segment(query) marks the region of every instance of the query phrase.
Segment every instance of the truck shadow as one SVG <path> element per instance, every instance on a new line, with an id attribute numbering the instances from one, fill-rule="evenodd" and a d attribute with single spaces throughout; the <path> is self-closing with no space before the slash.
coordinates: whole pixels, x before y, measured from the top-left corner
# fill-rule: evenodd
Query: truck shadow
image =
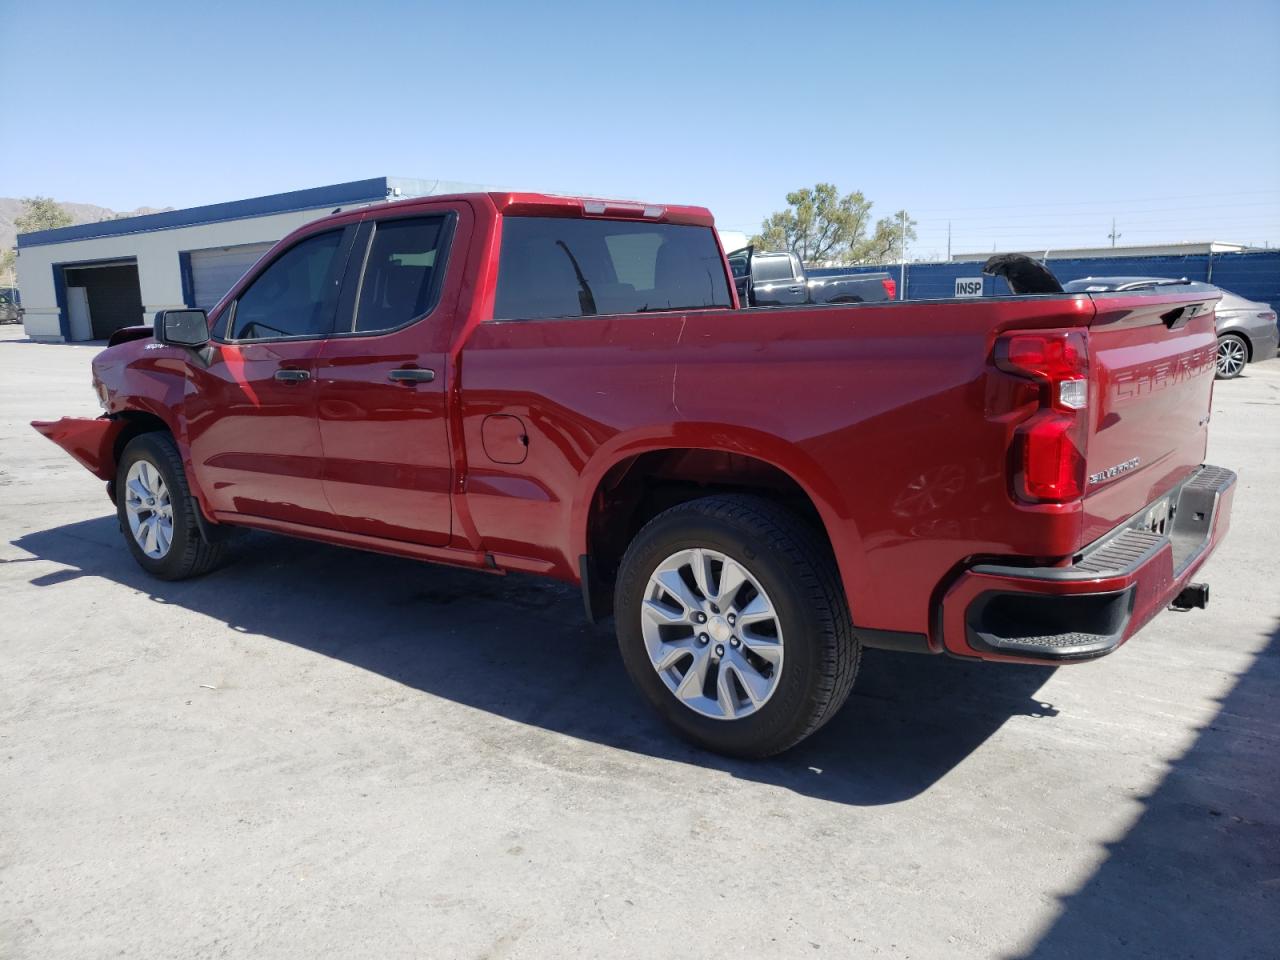
<path id="1" fill-rule="evenodd" d="M 1190 748 L 1170 765 L 1161 782 L 1147 795 L 1135 798 L 1143 808 L 1130 829 L 1109 844 L 1100 865 L 1076 890 L 1060 894 L 1058 915 L 1031 948 L 1017 955 L 1020 960 L 1071 960 L 1082 957 L 1275 957 L 1280 943 L 1280 914 L 1275 901 L 1280 871 L 1280 840 L 1275 803 L 1280 776 L 1280 754 L 1276 750 L 1275 697 L 1280 685 L 1280 628 L 1277 624 L 1267 642 L 1220 700 L 1216 714 L 1204 722 Z"/>
<path id="2" fill-rule="evenodd" d="M 225 567 L 197 580 L 169 584 L 149 577 L 128 556 L 112 515 L 28 534 L 13 542 L 20 549 L 66 568 L 30 581 L 46 588 L 83 576 L 104 578 L 147 594 L 154 600 L 217 618 L 233 630 L 266 636 L 378 673 L 400 684 L 522 723 L 645 755 L 722 770 L 742 779 L 768 783 L 826 800 L 855 805 L 889 804 L 919 795 L 972 753 L 1012 716 L 1053 717 L 1057 711 L 1034 696 L 1052 673 L 1052 668 L 984 665 L 937 657 L 867 651 L 854 693 L 845 709 L 814 737 L 781 757 L 762 762 L 736 762 L 684 745 L 657 720 L 633 689 L 618 657 L 610 626 L 590 626 L 584 619 L 579 591 L 564 584 L 525 576 L 493 576 L 255 533 L 236 543 L 235 555 Z"/>

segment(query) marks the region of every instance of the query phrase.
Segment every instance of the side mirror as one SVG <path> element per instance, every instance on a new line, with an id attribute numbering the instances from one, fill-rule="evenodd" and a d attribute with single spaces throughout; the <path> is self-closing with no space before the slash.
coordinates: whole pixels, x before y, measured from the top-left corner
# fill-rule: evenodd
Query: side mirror
<path id="1" fill-rule="evenodd" d="M 160 310 L 156 315 L 154 325 L 154 336 L 159 343 L 192 348 L 202 347 L 209 342 L 208 320 L 205 311 L 200 309 Z"/>

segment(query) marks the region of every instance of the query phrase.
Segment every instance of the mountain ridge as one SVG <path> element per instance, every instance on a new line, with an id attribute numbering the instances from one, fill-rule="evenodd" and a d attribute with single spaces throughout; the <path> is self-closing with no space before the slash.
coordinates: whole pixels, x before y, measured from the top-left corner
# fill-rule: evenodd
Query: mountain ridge
<path id="1" fill-rule="evenodd" d="M 166 211 L 175 209 L 171 207 L 142 207 L 128 211 L 117 211 L 93 204 L 63 201 L 56 201 L 59 207 L 72 218 L 72 225 L 78 225 Z M 15 221 L 24 211 L 23 201 L 19 198 L 0 197 L 0 250 L 7 250 L 16 244 L 16 230 Z"/>

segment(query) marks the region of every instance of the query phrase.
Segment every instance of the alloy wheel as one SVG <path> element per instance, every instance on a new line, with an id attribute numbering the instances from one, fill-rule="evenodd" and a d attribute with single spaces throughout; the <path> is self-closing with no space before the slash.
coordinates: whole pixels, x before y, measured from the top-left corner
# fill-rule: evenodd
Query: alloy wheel
<path id="1" fill-rule="evenodd" d="M 781 622 L 774 605 L 758 580 L 743 563 L 718 551 L 701 547 L 678 551 L 659 564 L 648 579 L 641 615 L 644 641 L 651 664 L 669 690 L 687 708 L 705 717 L 727 720 L 739 719 L 757 712 L 776 691 L 783 666 L 784 652 Z"/>
<path id="2" fill-rule="evenodd" d="M 140 459 L 133 463 L 128 472 L 125 487 L 125 511 L 132 536 L 143 552 L 152 559 L 163 559 L 169 551 L 173 537 L 173 507 L 168 489 L 158 468 L 148 460 Z"/>
<path id="3" fill-rule="evenodd" d="M 1225 337 L 1219 343 L 1217 349 L 1216 366 L 1218 375 L 1224 378 L 1230 378 L 1238 375 L 1245 365 L 1247 359 L 1244 344 L 1238 339 L 1234 337 Z"/>

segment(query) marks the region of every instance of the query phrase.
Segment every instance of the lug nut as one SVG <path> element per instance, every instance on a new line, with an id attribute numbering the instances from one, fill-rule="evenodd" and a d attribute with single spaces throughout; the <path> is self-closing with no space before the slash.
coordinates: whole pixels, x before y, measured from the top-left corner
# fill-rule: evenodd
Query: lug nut
<path id="1" fill-rule="evenodd" d="M 705 633 L 698 634 L 698 642 L 703 645 L 707 644 L 709 641 L 709 635 Z"/>
<path id="2" fill-rule="evenodd" d="M 730 640 L 730 645 L 734 648 L 738 648 L 740 645 L 740 640 L 736 636 L 732 636 Z"/>
<path id="3" fill-rule="evenodd" d="M 700 611 L 695 614 L 695 619 L 697 623 L 701 624 L 707 622 L 707 615 L 703 612 Z"/>
<path id="4" fill-rule="evenodd" d="M 715 650 L 715 654 L 717 657 L 721 657 L 725 654 L 725 649 L 723 645 L 717 644 Z"/>
<path id="5" fill-rule="evenodd" d="M 727 616 L 727 621 L 730 626 L 735 625 L 736 621 L 736 615 L 730 612 Z"/>

